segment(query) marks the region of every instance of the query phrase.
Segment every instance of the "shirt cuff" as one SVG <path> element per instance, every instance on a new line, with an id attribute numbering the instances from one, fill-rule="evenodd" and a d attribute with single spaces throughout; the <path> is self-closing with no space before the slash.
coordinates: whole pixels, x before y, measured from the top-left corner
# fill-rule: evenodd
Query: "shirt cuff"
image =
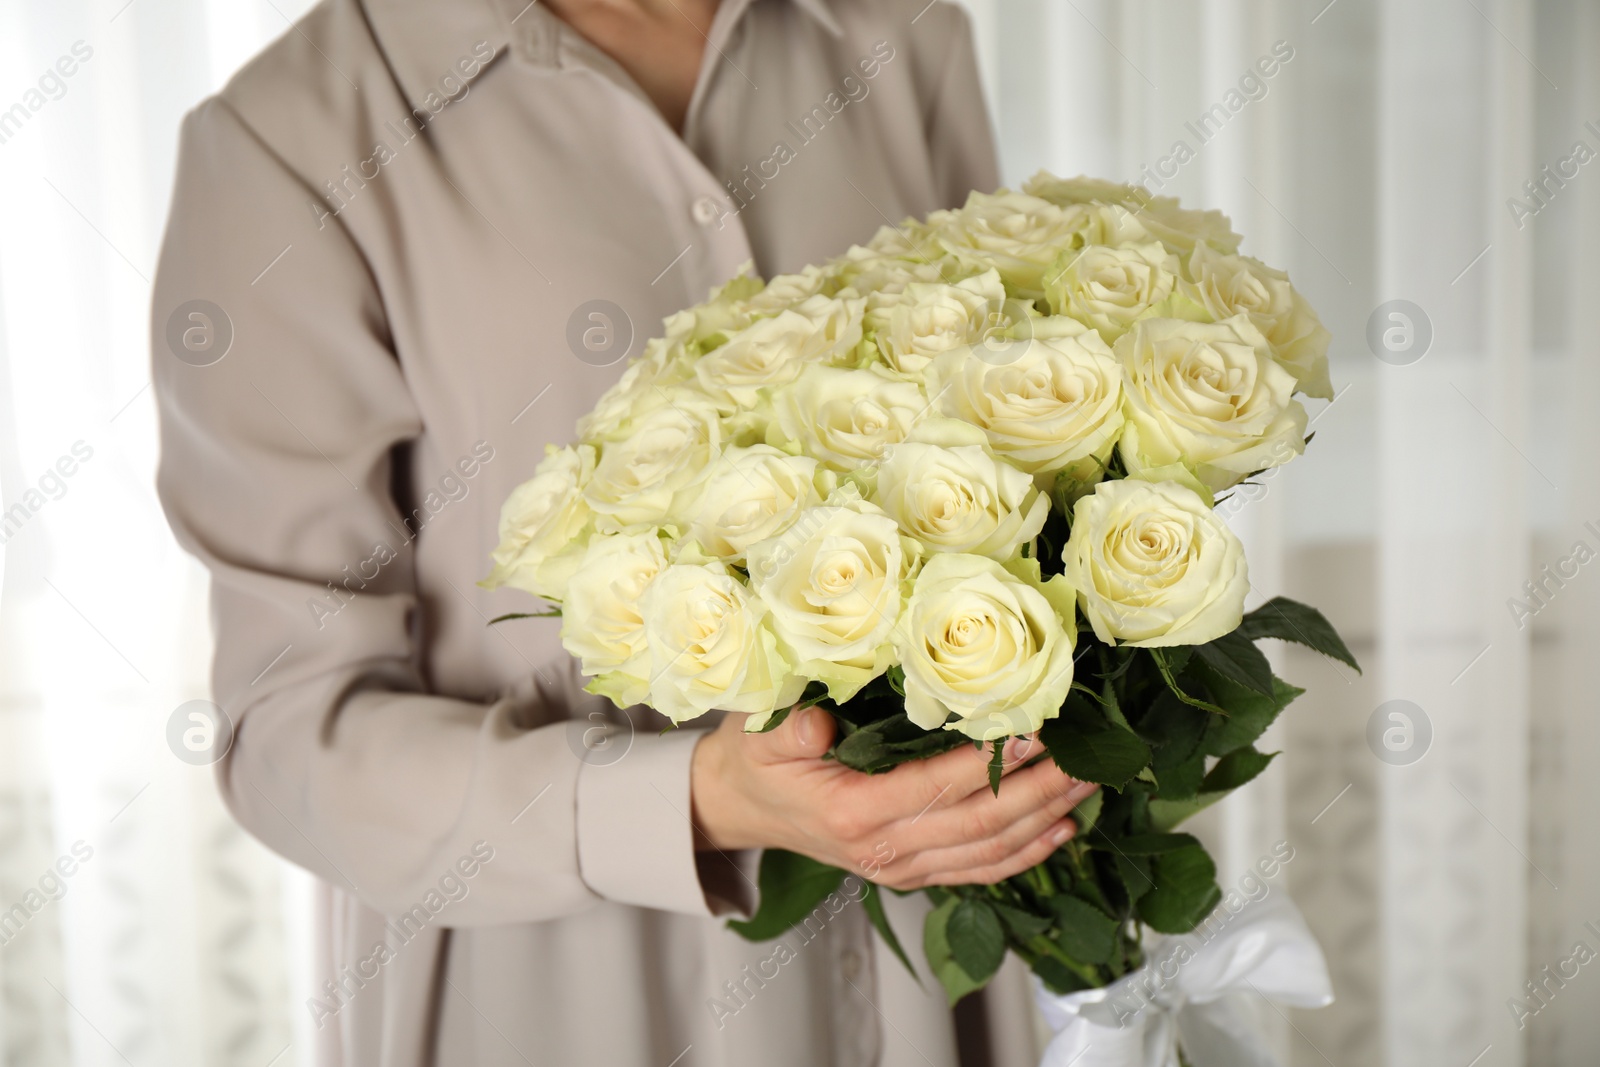
<path id="1" fill-rule="evenodd" d="M 736 913 L 748 914 L 756 899 L 751 859 L 743 853 L 697 852 L 691 819 L 690 784 L 694 747 L 708 732 L 701 729 L 675 729 L 664 734 L 632 733 L 630 746 L 621 758 L 587 759 L 578 773 L 576 787 L 577 848 L 581 879 L 594 893 L 612 902 L 705 917 Z"/>

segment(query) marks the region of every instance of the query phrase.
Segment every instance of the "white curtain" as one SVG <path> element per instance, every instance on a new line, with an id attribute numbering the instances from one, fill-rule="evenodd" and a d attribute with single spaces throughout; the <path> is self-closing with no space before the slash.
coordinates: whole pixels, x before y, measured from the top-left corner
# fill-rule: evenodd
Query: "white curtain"
<path id="1" fill-rule="evenodd" d="M 307 963 L 306 880 L 241 832 L 221 808 L 208 767 L 184 763 L 168 744 L 168 720 L 184 701 L 207 697 L 208 640 L 203 573 L 172 542 L 152 489 L 156 436 L 148 373 L 149 282 L 165 216 L 180 116 L 309 6 L 304 0 L 109 0 L 71 4 L 13 0 L 0 6 L 0 442 L 4 569 L 0 616 L 0 1065 L 225 1065 L 286 1067 L 303 1062 Z"/>
<path id="2" fill-rule="evenodd" d="M 1309 689 L 1268 739 L 1286 753 L 1263 778 L 1204 821 L 1228 887 L 1279 839 L 1296 851 L 1281 878 L 1325 944 L 1339 1001 L 1322 1012 L 1262 1013 L 1293 1065 L 1444 1067 L 1592 1064 L 1600 1042 L 1600 967 L 1576 962 L 1600 948 L 1600 869 L 1591 822 L 1600 812 L 1600 734 L 1592 675 L 1600 642 L 1600 466 L 1600 347 L 1592 322 L 1600 271 L 1600 10 L 1593 0 L 1205 0 L 972 0 L 1009 182 L 1040 168 L 1121 178 L 1231 213 L 1254 255 L 1288 269 L 1332 329 L 1336 402 L 1312 405 L 1316 437 L 1306 457 L 1274 476 L 1233 517 L 1249 544 L 1257 595 L 1287 594 L 1323 607 L 1353 644 L 1364 675 L 1289 650 L 1278 670 Z M 1279 41 L 1294 53 L 1270 78 L 1242 80 Z"/>
<path id="3" fill-rule="evenodd" d="M 1289 270 L 1333 330 L 1337 401 L 1315 406 L 1312 448 L 1235 510 L 1260 597 L 1283 593 L 1322 606 L 1351 641 L 1365 674 L 1284 649 L 1278 670 L 1309 689 L 1267 740 L 1285 753 L 1261 780 L 1204 819 L 1226 886 L 1256 891 L 1246 872 L 1283 841 L 1295 856 L 1268 889 L 1293 893 L 1327 950 L 1339 1002 L 1322 1012 L 1260 1013 L 1289 1063 L 1407 1067 L 1577 1067 L 1600 1048 L 1600 963 L 1572 967 L 1576 942 L 1600 952 L 1599 858 L 1590 821 L 1600 814 L 1600 716 L 1589 675 L 1600 641 L 1600 417 L 1600 350 L 1590 314 L 1600 282 L 1600 162 L 1568 165 L 1577 141 L 1600 153 L 1600 11 L 1592 0 L 971 0 L 1009 181 L 1040 168 L 1129 179 L 1232 214 L 1251 253 Z M 4 513 L 0 672 L 0 1064 L 286 1065 L 309 1062 L 307 881 L 237 830 L 218 805 L 208 769 L 182 762 L 167 739 L 179 705 L 206 696 L 204 578 L 171 542 L 153 495 L 154 419 L 147 384 L 147 289 L 166 208 L 178 117 L 309 6 L 305 0 L 15 0 L 0 8 L 0 474 Z"/>

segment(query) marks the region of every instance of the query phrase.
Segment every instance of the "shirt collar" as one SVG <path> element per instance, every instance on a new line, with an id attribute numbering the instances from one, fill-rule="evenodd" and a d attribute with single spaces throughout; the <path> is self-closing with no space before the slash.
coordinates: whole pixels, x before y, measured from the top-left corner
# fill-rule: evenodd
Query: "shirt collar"
<path id="1" fill-rule="evenodd" d="M 537 0 L 360 0 L 377 42 L 412 107 L 422 107 L 431 95 L 436 100 L 459 91 L 449 88 L 463 81 L 461 63 L 475 73 L 488 63 L 482 60 L 484 45 L 497 57 L 508 50 L 522 61 L 543 69 L 559 69 L 565 56 L 593 52 L 593 47 Z M 722 40 L 756 0 L 721 0 L 719 13 L 709 45 L 721 48 Z M 802 10 L 836 38 L 844 32 L 827 0 L 779 0 Z"/>

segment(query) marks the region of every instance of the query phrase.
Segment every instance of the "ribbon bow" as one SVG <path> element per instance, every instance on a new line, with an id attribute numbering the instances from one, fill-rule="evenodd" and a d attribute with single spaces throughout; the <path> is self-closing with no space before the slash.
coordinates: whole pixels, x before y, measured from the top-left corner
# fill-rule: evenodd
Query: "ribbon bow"
<path id="1" fill-rule="evenodd" d="M 1140 968 L 1107 987 L 1055 996 L 1035 980 L 1036 1003 L 1054 1035 L 1044 1054 L 1041 1067 L 1179 1067 L 1178 1045 L 1192 1067 L 1278 1067 L 1278 1062 L 1254 1027 L 1241 995 L 1254 992 L 1279 1005 L 1305 1008 L 1324 1007 L 1334 999 L 1322 951 L 1288 896 L 1279 890 L 1230 914 L 1222 905 L 1195 932 L 1163 939 Z"/>

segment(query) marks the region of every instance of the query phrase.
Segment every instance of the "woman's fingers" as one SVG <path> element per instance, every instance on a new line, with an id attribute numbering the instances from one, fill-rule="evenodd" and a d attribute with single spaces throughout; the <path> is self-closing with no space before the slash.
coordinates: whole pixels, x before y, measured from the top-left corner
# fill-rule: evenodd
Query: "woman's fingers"
<path id="1" fill-rule="evenodd" d="M 780 726 L 765 734 L 742 734 L 743 717 L 731 716 L 697 748 L 692 791 L 696 821 L 713 845 L 786 847 L 837 865 L 861 869 L 874 881 L 898 888 L 1000 879 L 1032 865 L 1052 847 L 1038 843 L 1058 834 L 1064 814 L 1095 788 L 1072 780 L 1047 759 L 1037 738 L 1011 738 L 1001 766 L 1006 779 L 997 797 L 990 793 L 988 754 L 968 744 L 929 760 L 913 761 L 882 775 L 860 775 L 837 764 L 818 762 L 833 740 L 836 725 L 828 713 L 812 708 L 792 712 Z"/>
<path id="2" fill-rule="evenodd" d="M 915 818 L 890 829 L 898 848 L 911 852 L 956 846 L 994 838 L 1019 820 L 1069 796 L 1073 789 L 1082 785 L 1060 770 L 1048 759 L 1013 772 L 1004 779 L 996 797 L 986 785 L 957 802 L 936 804 Z M 1088 795 L 1086 789 L 1079 797 Z"/>
<path id="3" fill-rule="evenodd" d="M 992 884 L 1021 873 L 1041 863 L 1076 833 L 1076 826 L 1070 819 L 1061 819 L 1053 823 L 1049 828 L 1018 851 L 998 862 L 978 867 L 943 872 L 926 877 L 915 885 L 900 888 L 918 888 L 935 885 Z"/>
<path id="4" fill-rule="evenodd" d="M 1097 789 L 1099 785 L 1069 781 L 1068 789 L 1057 789 L 1046 776 L 1042 784 L 1018 781 L 1010 782 L 1018 794 L 1007 807 L 992 797 L 970 797 L 947 814 L 946 821 L 930 834 L 930 845 L 908 854 L 909 869 L 920 875 L 947 870 L 963 870 L 997 863 L 1027 845 Z"/>
<path id="5" fill-rule="evenodd" d="M 744 739 L 750 757 L 757 762 L 770 763 L 818 758 L 826 752 L 832 743 L 836 727 L 831 715 L 813 706 L 792 712 L 776 728 L 764 733 L 745 734 Z M 740 716 L 741 724 L 747 716 Z"/>
<path id="6" fill-rule="evenodd" d="M 954 806 L 980 790 L 988 791 L 990 750 L 964 744 L 951 751 L 928 759 L 909 761 L 884 774 L 875 776 L 861 784 L 867 801 L 889 821 L 928 814 Z M 1002 764 L 1002 775 L 1011 775 L 1043 750 L 1040 742 L 1031 737 L 1015 737 L 1008 740 Z"/>
<path id="7" fill-rule="evenodd" d="M 925 878 L 944 872 L 985 868 L 1005 861 L 1026 847 L 1067 815 L 1077 799 L 1071 796 L 1061 796 L 1042 807 L 1025 814 L 990 837 L 957 843 L 906 855 L 902 867 L 895 872 L 902 878 Z"/>

